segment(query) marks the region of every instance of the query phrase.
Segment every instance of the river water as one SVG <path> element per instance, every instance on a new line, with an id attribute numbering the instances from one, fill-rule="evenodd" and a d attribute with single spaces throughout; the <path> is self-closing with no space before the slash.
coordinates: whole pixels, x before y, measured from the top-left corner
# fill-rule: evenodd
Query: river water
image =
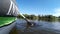
<path id="1" fill-rule="evenodd" d="M 26 23 L 27 23 L 25 20 L 19 19 L 16 21 L 16 28 L 18 32 L 18 34 L 60 34 L 60 22 L 52 22 L 42 21 L 38 21 L 36 20 L 32 22 L 36 23 L 36 25 L 31 27 L 28 27 Z"/>

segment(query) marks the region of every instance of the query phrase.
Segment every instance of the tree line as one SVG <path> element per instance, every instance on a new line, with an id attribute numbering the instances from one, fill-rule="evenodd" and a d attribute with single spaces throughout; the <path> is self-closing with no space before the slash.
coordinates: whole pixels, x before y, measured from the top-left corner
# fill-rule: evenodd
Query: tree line
<path id="1" fill-rule="evenodd" d="M 50 21 L 60 21 L 60 16 L 58 17 L 51 15 L 41 15 L 43 16 L 39 15 L 37 16 L 33 14 L 32 15 L 24 14 L 23 14 L 27 19 L 34 20 L 39 20 Z M 17 17 L 21 19 L 23 19 L 23 17 L 19 14 Z"/>

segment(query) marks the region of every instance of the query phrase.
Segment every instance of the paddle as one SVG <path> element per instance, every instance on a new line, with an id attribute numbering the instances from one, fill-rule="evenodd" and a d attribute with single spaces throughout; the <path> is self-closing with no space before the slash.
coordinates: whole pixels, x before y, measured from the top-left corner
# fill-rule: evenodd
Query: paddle
<path id="1" fill-rule="evenodd" d="M 29 19 L 28 19 L 23 15 L 20 13 L 20 14 L 24 19 L 25 20 L 27 21 L 27 25 L 30 26 L 34 26 L 36 24 L 34 23 L 29 21 Z"/>

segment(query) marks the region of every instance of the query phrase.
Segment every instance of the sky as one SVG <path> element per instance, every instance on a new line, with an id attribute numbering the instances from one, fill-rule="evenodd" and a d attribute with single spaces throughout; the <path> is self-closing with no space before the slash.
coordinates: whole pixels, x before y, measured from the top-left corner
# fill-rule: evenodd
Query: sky
<path id="1" fill-rule="evenodd" d="M 20 13 L 25 14 L 29 14 L 42 15 L 51 15 L 56 16 L 60 16 L 60 0 L 16 0 L 17 5 L 20 11 Z"/>

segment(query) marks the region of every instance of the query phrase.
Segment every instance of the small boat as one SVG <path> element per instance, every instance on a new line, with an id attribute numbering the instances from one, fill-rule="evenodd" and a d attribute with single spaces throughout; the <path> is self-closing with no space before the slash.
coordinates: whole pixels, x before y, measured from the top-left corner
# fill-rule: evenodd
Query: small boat
<path id="1" fill-rule="evenodd" d="M 6 26 L 0 27 L 0 34 L 9 34 L 9 33 L 15 25 L 15 22 Z"/>
<path id="2" fill-rule="evenodd" d="M 0 0 L 0 16 L 4 16 L 2 17 L 8 16 L 6 17 L 10 16 L 8 17 L 13 16 L 17 16 L 19 13 L 18 9 L 16 5 L 16 1 L 14 0 Z M 0 34 L 8 34 L 15 25 L 15 22 L 11 22 L 11 23 L 1 26 L 3 27 L 0 26 Z"/>

